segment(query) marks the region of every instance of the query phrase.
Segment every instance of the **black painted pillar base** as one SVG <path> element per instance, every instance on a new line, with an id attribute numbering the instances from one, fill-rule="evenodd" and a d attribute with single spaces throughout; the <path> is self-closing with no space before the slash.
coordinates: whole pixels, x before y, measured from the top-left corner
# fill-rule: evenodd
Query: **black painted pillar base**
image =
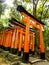
<path id="1" fill-rule="evenodd" d="M 21 56 L 21 51 L 18 51 L 18 56 Z"/>
<path id="2" fill-rule="evenodd" d="M 5 47 L 6 52 L 7 51 L 10 51 L 10 47 Z"/>
<path id="3" fill-rule="evenodd" d="M 29 61 L 29 53 L 24 52 L 23 54 L 22 61 L 24 63 L 28 63 Z"/>
<path id="4" fill-rule="evenodd" d="M 30 48 L 29 50 L 29 54 L 33 53 L 32 52 Z"/>
<path id="5" fill-rule="evenodd" d="M 10 47 L 8 47 L 8 51 L 10 51 Z"/>
<path id="6" fill-rule="evenodd" d="M 0 48 L 2 48 L 2 45 L 0 45 Z"/>
<path id="7" fill-rule="evenodd" d="M 33 52 L 32 50 L 32 57 L 35 53 L 34 50 Z"/>
<path id="8" fill-rule="evenodd" d="M 10 47 L 4 47 L 4 48 L 5 51 L 9 51 L 10 49 Z"/>
<path id="9" fill-rule="evenodd" d="M 23 47 L 22 49 L 21 47 L 21 51 L 24 51 Z"/>
<path id="10" fill-rule="evenodd" d="M 14 54 L 14 48 L 11 48 L 10 51 L 10 53 Z"/>
<path id="11" fill-rule="evenodd" d="M 18 50 L 19 49 L 14 49 L 14 54 L 17 54 Z"/>
<path id="12" fill-rule="evenodd" d="M 45 60 L 45 53 L 40 53 L 40 58 L 44 60 Z"/>
<path id="13" fill-rule="evenodd" d="M 4 46 L 2 46 L 1 49 L 4 49 Z"/>
<path id="14" fill-rule="evenodd" d="M 17 54 L 18 49 L 11 48 L 10 51 L 12 54 Z"/>
<path id="15" fill-rule="evenodd" d="M 5 47 L 3 45 L 2 49 L 5 50 Z"/>

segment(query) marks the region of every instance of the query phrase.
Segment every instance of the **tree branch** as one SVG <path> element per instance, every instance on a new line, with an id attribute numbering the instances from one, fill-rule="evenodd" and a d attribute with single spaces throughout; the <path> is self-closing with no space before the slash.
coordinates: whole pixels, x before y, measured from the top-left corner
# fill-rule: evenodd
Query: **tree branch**
<path id="1" fill-rule="evenodd" d="M 44 11 L 44 6 L 47 0 L 45 0 L 45 2 L 43 4 L 41 15 L 40 21 L 42 19 L 43 9 Z"/>

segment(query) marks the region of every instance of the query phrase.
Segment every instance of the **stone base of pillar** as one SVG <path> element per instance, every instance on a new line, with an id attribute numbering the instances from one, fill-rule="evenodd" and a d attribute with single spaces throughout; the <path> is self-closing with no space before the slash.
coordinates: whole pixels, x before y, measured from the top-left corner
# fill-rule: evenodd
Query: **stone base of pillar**
<path id="1" fill-rule="evenodd" d="M 45 53 L 40 53 L 40 58 L 44 60 L 45 60 Z"/>
<path id="2" fill-rule="evenodd" d="M 18 51 L 18 56 L 21 56 L 21 51 Z"/>
<path id="3" fill-rule="evenodd" d="M 29 53 L 24 52 L 23 54 L 22 61 L 24 63 L 28 63 L 29 61 Z"/>

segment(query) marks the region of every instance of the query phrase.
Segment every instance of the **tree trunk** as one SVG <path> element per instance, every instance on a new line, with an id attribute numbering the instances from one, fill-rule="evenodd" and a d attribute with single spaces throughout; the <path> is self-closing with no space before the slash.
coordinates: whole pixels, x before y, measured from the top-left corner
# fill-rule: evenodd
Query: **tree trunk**
<path id="1" fill-rule="evenodd" d="M 37 56 L 37 55 L 39 51 L 38 52 L 39 44 L 39 30 L 35 28 L 35 56 Z M 36 9 L 38 2 L 38 0 L 34 0 L 33 1 L 33 14 L 35 18 L 36 16 Z M 36 3 L 34 2 L 36 1 Z"/>

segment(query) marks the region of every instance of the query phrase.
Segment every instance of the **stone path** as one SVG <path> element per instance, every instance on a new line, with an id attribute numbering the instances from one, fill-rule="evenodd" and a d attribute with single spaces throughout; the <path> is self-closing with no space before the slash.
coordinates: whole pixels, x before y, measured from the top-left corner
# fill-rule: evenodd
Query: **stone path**
<path id="1" fill-rule="evenodd" d="M 42 60 L 34 57 L 30 57 L 29 59 L 30 63 L 22 63 L 21 61 L 21 57 L 19 57 L 16 55 L 14 55 L 8 52 L 9 51 L 5 51 L 1 49 L 0 50 L 0 65 L 49 65 L 49 62 L 46 60 Z"/>

